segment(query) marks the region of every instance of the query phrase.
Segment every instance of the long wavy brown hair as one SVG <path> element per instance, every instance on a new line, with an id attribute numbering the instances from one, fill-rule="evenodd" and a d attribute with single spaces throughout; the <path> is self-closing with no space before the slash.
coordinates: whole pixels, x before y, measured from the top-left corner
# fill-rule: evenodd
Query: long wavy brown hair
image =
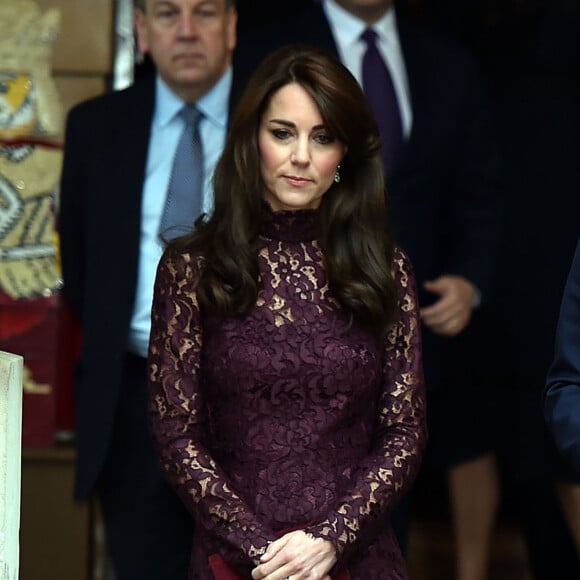
<path id="1" fill-rule="evenodd" d="M 214 174 L 214 211 L 207 221 L 198 218 L 193 234 L 174 241 L 167 251 L 181 253 L 185 250 L 203 258 L 204 266 L 197 290 L 200 303 L 220 315 L 242 315 L 255 305 L 260 287 L 258 255 L 264 241 L 260 239 L 263 189 L 258 142 L 258 131 L 261 119 L 274 93 L 287 84 L 296 83 L 305 89 L 317 105 L 325 125 L 330 134 L 348 147 L 341 164 L 339 183 L 334 183 L 321 200 L 321 245 L 331 292 L 357 323 L 380 335 L 384 334 L 392 321 L 397 297 L 392 271 L 393 242 L 387 226 L 384 179 L 380 155 L 380 141 L 378 129 L 363 92 L 350 72 L 332 55 L 318 48 L 292 45 L 276 50 L 255 70 L 236 109 L 224 150 Z"/>

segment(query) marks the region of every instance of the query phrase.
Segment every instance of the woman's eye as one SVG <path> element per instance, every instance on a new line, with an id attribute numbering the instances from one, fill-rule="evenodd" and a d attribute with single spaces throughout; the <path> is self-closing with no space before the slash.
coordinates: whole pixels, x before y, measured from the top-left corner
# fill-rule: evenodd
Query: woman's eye
<path id="1" fill-rule="evenodd" d="M 329 144 L 333 142 L 334 141 L 334 137 L 324 133 L 322 133 L 315 136 L 315 141 L 319 143 L 320 144 Z"/>
<path id="2" fill-rule="evenodd" d="M 279 128 L 281 129 L 274 129 L 272 130 L 272 134 L 278 139 L 283 140 L 288 139 L 291 135 L 290 131 L 286 130 L 288 129 L 283 129 Z"/>

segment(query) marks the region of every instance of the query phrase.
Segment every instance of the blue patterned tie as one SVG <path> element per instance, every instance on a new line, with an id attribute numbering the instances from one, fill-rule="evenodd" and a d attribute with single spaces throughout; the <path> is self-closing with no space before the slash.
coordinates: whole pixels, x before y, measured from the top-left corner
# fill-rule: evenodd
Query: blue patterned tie
<path id="1" fill-rule="evenodd" d="M 199 131 L 199 122 L 202 116 L 201 112 L 193 105 L 186 105 L 180 112 L 185 124 L 184 128 L 176 148 L 165 206 L 159 228 L 159 235 L 166 240 L 170 240 L 192 230 L 194 221 L 200 215 L 202 207 L 203 165 L 203 157 L 202 146 Z"/>
<path id="2" fill-rule="evenodd" d="M 367 49 L 363 57 L 362 66 L 362 83 L 364 91 L 375 115 L 382 139 L 382 157 L 386 175 L 391 175 L 403 142 L 402 126 L 398 102 L 390 73 L 381 56 L 376 45 L 376 31 L 368 29 L 360 36 L 367 45 Z"/>

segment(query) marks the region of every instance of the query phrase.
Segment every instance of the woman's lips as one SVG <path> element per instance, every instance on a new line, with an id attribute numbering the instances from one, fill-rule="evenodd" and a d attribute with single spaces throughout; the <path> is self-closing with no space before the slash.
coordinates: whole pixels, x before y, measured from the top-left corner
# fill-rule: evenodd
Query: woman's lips
<path id="1" fill-rule="evenodd" d="M 288 175 L 283 176 L 286 182 L 295 187 L 303 187 L 308 184 L 311 183 L 311 180 L 303 177 Z"/>

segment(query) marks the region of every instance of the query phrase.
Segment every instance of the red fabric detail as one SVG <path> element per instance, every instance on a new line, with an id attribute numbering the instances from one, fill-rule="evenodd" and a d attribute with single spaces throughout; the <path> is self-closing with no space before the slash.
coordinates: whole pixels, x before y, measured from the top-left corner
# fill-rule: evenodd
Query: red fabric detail
<path id="1" fill-rule="evenodd" d="M 56 394 L 59 373 L 57 360 L 59 324 L 58 313 L 60 296 L 55 292 L 51 296 L 28 300 L 15 300 L 0 292 L 0 349 L 24 356 L 25 372 L 29 372 L 31 380 L 41 389 L 29 391 L 25 389 L 23 397 L 22 446 L 51 446 L 54 442 L 55 428 Z"/>
<path id="2" fill-rule="evenodd" d="M 58 142 L 50 139 L 38 137 L 25 137 L 27 138 L 13 139 L 0 139 L 0 145 L 5 146 L 13 147 L 17 147 L 29 145 L 37 145 L 53 149 L 58 149 L 62 148 L 62 142 Z"/>
<path id="3" fill-rule="evenodd" d="M 215 580 L 246 580 L 232 569 L 223 559 L 219 554 L 213 554 L 208 557 L 210 567 L 214 576 Z M 331 580 L 350 580 L 350 573 L 345 569 L 331 576 Z"/>
<path id="4" fill-rule="evenodd" d="M 82 341 L 81 326 L 66 300 L 62 298 L 59 313 L 59 332 L 58 365 L 58 384 L 56 406 L 56 430 L 62 435 L 66 434 L 72 436 L 76 428 L 75 417 L 75 408 L 74 387 L 75 369 L 79 358 Z"/>

